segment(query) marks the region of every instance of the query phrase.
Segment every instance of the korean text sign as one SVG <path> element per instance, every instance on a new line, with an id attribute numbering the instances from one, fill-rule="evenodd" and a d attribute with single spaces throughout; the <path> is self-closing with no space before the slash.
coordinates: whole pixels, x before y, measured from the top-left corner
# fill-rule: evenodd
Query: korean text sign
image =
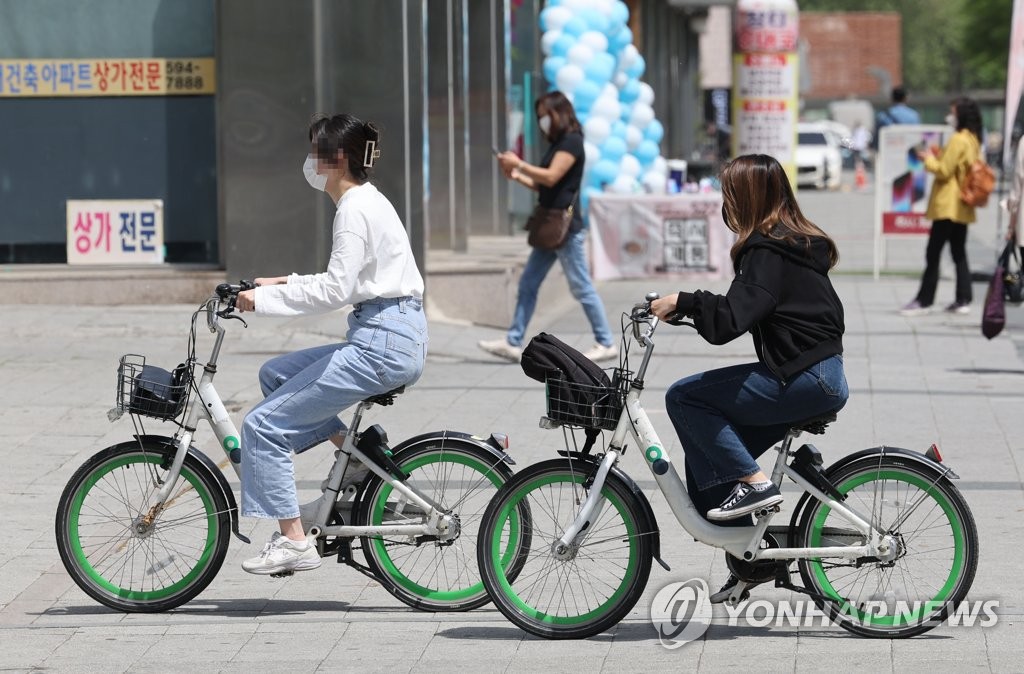
<path id="1" fill-rule="evenodd" d="M 66 220 L 68 264 L 158 264 L 164 262 L 163 203 L 161 199 L 146 200 L 68 200 Z"/>
<path id="2" fill-rule="evenodd" d="M 215 60 L 210 58 L 180 59 L 150 58 L 123 59 L 0 59 L 0 98 L 87 96 L 152 96 L 213 94 L 215 90 Z"/>

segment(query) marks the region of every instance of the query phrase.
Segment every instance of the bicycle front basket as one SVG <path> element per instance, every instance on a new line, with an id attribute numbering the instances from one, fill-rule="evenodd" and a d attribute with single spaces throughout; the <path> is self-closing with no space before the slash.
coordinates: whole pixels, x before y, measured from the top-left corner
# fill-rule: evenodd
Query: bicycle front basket
<path id="1" fill-rule="evenodd" d="M 547 416 L 553 420 L 567 425 L 608 430 L 614 430 L 620 417 L 624 402 L 623 384 L 629 381 L 629 375 L 616 369 L 611 386 L 603 386 L 583 384 L 558 377 L 550 377 L 546 378 Z"/>
<path id="2" fill-rule="evenodd" d="M 186 364 L 181 364 L 172 371 L 145 364 L 145 356 L 129 354 L 121 357 L 118 372 L 118 395 L 117 406 L 120 411 L 165 420 L 174 419 L 182 413 L 186 404 L 191 381 L 191 368 Z"/>

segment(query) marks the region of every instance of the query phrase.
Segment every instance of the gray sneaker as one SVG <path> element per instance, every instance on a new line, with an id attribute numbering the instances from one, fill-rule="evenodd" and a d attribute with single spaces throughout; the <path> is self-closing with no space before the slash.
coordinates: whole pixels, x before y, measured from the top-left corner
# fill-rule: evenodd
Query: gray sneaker
<path id="1" fill-rule="evenodd" d="M 247 572 L 258 575 L 268 575 L 316 569 L 321 566 L 321 559 L 315 546 L 307 541 L 306 548 L 301 548 L 299 544 L 290 540 L 279 532 L 274 532 L 269 541 L 258 556 L 244 561 L 241 567 Z"/>

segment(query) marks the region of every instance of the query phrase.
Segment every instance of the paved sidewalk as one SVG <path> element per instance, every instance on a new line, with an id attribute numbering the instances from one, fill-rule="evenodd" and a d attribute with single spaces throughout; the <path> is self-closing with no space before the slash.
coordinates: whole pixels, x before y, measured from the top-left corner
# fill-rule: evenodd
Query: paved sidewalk
<path id="1" fill-rule="evenodd" d="M 663 648 L 648 620 L 649 602 L 668 583 L 700 576 L 716 588 L 726 576 L 721 554 L 693 542 L 674 520 L 637 451 L 629 451 L 623 464 L 649 495 L 662 529 L 662 551 L 671 573 L 654 566 L 644 599 L 616 629 L 583 642 L 548 642 L 525 635 L 489 606 L 463 615 L 413 612 L 354 570 L 327 562 L 321 569 L 280 581 L 242 573 L 239 562 L 255 553 L 272 530 L 271 522 L 243 520 L 243 531 L 258 543 L 250 547 L 233 540 L 222 572 L 202 595 L 173 613 L 127 616 L 98 606 L 75 586 L 61 566 L 54 544 L 53 519 L 59 493 L 75 469 L 96 450 L 131 437 L 131 422 L 107 423 L 118 355 L 143 351 L 153 363 L 172 366 L 183 358 L 191 306 L 103 307 L 0 306 L 0 426 L 3 430 L 5 466 L 0 473 L 0 537 L 6 544 L 0 566 L 0 669 L 18 671 L 118 672 L 381 671 L 493 671 L 640 672 L 666 667 L 712 671 L 754 666 L 763 671 L 817 671 L 825 667 L 877 671 L 1020 671 L 1024 655 L 1024 588 L 1017 580 L 1015 554 L 1024 540 L 1021 421 L 1024 402 L 1024 365 L 1016 345 L 1024 334 L 1024 314 L 1011 309 L 1008 331 L 994 340 L 984 341 L 978 328 L 981 285 L 972 315 L 905 318 L 893 311 L 916 290 L 915 278 L 837 274 L 834 281 L 847 309 L 846 362 L 851 401 L 825 436 L 813 440 L 830 462 L 859 449 L 884 443 L 921 450 L 938 441 L 974 513 L 981 536 L 981 562 L 971 598 L 999 600 L 997 627 L 939 628 L 915 640 L 862 640 L 834 627 L 729 627 L 722 612 L 702 640 L 671 651 Z M 562 434 L 537 428 L 544 387 L 476 349 L 475 341 L 500 335 L 498 330 L 431 321 L 431 357 L 422 380 L 390 408 L 373 410 L 370 423 L 381 423 L 394 441 L 425 430 L 447 428 L 479 433 L 508 432 L 519 467 L 554 456 Z M 334 316 L 293 320 L 253 319 L 248 330 L 230 329 L 216 383 L 237 423 L 259 396 L 255 375 L 261 362 L 278 353 L 320 343 L 343 330 L 343 319 Z M 663 408 L 662 395 L 672 381 L 694 371 L 753 359 L 749 338 L 714 348 L 686 330 L 663 327 L 644 400 L 656 428 L 677 461 L 681 452 Z M 580 307 L 566 294 L 540 314 L 530 329 L 551 331 L 581 347 L 591 343 Z M 612 320 L 649 290 L 674 291 L 678 282 L 628 281 L 599 287 Z M 314 449 L 296 460 L 301 497 L 312 496 L 332 456 L 326 449 Z M 991 254 L 991 231 L 972 232 L 972 252 Z M 219 453 L 206 429 L 199 430 L 198 445 L 215 457 Z M 790 593 L 759 588 L 755 598 L 782 599 Z M 840 241 L 853 236 L 853 224 L 835 232 Z M 951 292 L 952 282 L 943 280 L 939 294 Z M 849 263 L 864 263 L 857 252 Z M 724 291 L 727 281 L 709 286 Z"/>

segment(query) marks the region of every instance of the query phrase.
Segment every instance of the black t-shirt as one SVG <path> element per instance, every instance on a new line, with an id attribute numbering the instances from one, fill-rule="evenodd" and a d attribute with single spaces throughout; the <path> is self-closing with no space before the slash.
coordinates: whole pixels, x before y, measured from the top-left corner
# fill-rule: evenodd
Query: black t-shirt
<path id="1" fill-rule="evenodd" d="M 570 204 L 575 204 L 573 215 L 572 231 L 577 231 L 583 227 L 578 198 L 584 170 L 585 156 L 583 135 L 579 132 L 571 131 L 565 134 L 558 140 L 551 144 L 541 161 L 540 165 L 544 168 L 549 168 L 555 155 L 559 151 L 569 152 L 576 160 L 559 182 L 549 188 L 542 186 L 538 189 L 539 197 L 538 202 L 541 206 L 549 208 L 568 208 Z"/>

